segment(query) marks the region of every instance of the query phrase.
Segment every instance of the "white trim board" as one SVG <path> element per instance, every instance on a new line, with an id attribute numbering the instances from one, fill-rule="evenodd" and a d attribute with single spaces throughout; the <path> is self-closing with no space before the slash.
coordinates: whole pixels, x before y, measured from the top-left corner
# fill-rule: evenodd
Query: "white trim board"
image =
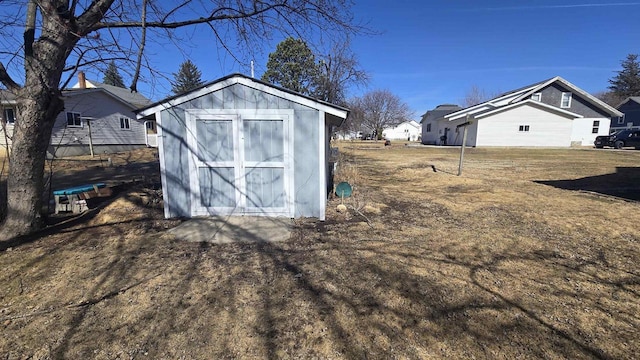
<path id="1" fill-rule="evenodd" d="M 194 99 L 222 89 L 236 84 L 240 84 L 296 103 L 325 112 L 344 119 L 348 116 L 348 110 L 335 107 L 278 89 L 274 87 L 266 85 L 238 75 L 226 79 L 216 82 L 175 98 L 148 108 L 145 108 L 137 114 L 138 118 L 142 118 L 156 112 L 168 109 Z"/>

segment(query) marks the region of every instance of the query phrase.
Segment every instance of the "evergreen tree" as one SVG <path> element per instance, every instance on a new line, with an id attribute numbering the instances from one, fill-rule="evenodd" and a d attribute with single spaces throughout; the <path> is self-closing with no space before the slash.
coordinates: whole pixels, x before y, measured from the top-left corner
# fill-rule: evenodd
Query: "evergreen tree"
<path id="1" fill-rule="evenodd" d="M 174 78 L 174 82 L 172 82 L 172 90 L 174 94 L 180 94 L 201 86 L 203 83 L 201 79 L 201 72 L 194 63 L 193 64 L 190 60 L 186 60 L 181 64 L 178 72 L 173 74 Z"/>
<path id="2" fill-rule="evenodd" d="M 638 62 L 638 54 L 629 54 L 626 59 L 621 62 L 622 68 L 615 77 L 609 80 L 610 85 L 609 88 L 614 94 L 621 98 L 625 98 L 631 96 L 640 96 L 640 65 Z"/>
<path id="3" fill-rule="evenodd" d="M 277 45 L 275 52 L 269 54 L 269 59 L 267 65 L 267 71 L 262 75 L 262 80 L 279 85 L 285 88 L 302 94 L 309 95 L 313 95 L 318 72 L 315 56 L 307 45 L 305 41 L 288 37 Z"/>
<path id="4" fill-rule="evenodd" d="M 115 61 L 112 60 L 108 65 L 106 70 L 104 74 L 103 83 L 109 85 L 125 88 L 124 84 L 123 79 L 119 73 Z"/>

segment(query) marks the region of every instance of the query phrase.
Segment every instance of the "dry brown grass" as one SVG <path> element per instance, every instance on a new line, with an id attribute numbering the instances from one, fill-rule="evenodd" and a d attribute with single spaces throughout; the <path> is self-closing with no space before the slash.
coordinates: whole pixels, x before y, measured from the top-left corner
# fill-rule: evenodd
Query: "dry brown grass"
<path id="1" fill-rule="evenodd" d="M 463 176 L 456 176 L 458 150 L 451 148 L 415 148 L 358 142 L 341 144 L 342 159 L 336 181 L 347 180 L 355 186 L 354 197 L 344 200 L 350 207 L 349 213 L 334 212 L 341 199 L 330 200 L 327 221 L 300 220 L 291 240 L 281 243 L 207 245 L 175 241 L 161 234 L 178 221 L 162 219 L 161 210 L 150 205 L 148 190 L 133 189 L 87 218 L 0 254 L 0 351 L 7 359 L 29 358 L 187 358 L 380 358 L 634 358 L 640 350 L 640 276 L 637 265 L 640 260 L 639 203 L 628 200 L 640 195 L 640 151 L 468 149 Z"/>

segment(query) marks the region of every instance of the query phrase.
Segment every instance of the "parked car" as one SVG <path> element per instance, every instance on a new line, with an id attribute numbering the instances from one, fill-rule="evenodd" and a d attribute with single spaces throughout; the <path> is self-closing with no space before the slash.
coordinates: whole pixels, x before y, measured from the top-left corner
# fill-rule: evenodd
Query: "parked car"
<path id="1" fill-rule="evenodd" d="M 619 130 L 609 135 L 603 136 L 597 136 L 594 142 L 595 148 L 612 147 L 619 149 L 629 146 L 640 148 L 640 130 Z"/>

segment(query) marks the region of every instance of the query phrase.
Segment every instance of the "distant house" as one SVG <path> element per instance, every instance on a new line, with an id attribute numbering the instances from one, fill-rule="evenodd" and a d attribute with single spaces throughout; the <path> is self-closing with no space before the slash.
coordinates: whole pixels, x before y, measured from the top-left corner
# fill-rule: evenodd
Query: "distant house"
<path id="1" fill-rule="evenodd" d="M 617 118 L 612 120 L 611 127 L 611 132 L 618 130 L 627 129 L 627 128 L 640 129 L 640 97 L 630 97 L 617 106 L 617 110 L 623 113 L 623 116 Z"/>
<path id="2" fill-rule="evenodd" d="M 86 81 L 82 72 L 79 76 L 79 82 L 73 88 L 62 91 L 64 102 L 64 110 L 57 116 L 53 129 L 49 149 L 49 153 L 59 156 L 65 156 L 89 154 L 92 150 L 94 154 L 110 153 L 148 146 L 156 146 L 156 128 L 154 120 L 138 120 L 133 111 L 152 102 L 138 93 L 132 93 L 130 90 L 100 83 Z M 4 92 L 0 98 L 3 109 L 3 124 L 7 124 L 0 131 L 0 145 L 10 145 L 15 123 L 21 121 L 17 116 L 15 98 Z"/>
<path id="3" fill-rule="evenodd" d="M 390 140 L 417 141 L 421 135 L 420 124 L 412 120 L 403 122 L 395 126 L 386 128 L 383 131 L 382 137 L 385 139 Z"/>
<path id="4" fill-rule="evenodd" d="M 435 108 L 426 112 L 421 118 L 422 132 L 421 140 L 422 144 L 429 145 L 441 144 L 444 142 L 440 139 L 443 134 L 444 130 L 448 125 L 444 121 L 444 116 L 456 111 L 462 110 L 461 106 L 450 104 L 441 104 Z"/>
<path id="5" fill-rule="evenodd" d="M 445 115 L 441 124 L 447 145 L 462 145 L 463 125 L 468 124 L 467 146 L 515 146 L 548 147 L 592 146 L 596 136 L 609 134 L 611 118 L 622 116 L 621 112 L 610 106 L 560 77 L 555 77 L 501 95 L 483 103 Z"/>
<path id="6" fill-rule="evenodd" d="M 324 221 L 328 194 L 332 191 L 332 184 L 329 142 L 332 128 L 341 125 L 350 113 L 347 109 L 287 90 L 241 74 L 233 74 L 140 109 L 136 112 L 139 119 L 151 117 L 158 119 L 160 168 L 166 217 L 188 217 L 214 215 L 242 215 L 293 217 L 316 217 Z"/>

